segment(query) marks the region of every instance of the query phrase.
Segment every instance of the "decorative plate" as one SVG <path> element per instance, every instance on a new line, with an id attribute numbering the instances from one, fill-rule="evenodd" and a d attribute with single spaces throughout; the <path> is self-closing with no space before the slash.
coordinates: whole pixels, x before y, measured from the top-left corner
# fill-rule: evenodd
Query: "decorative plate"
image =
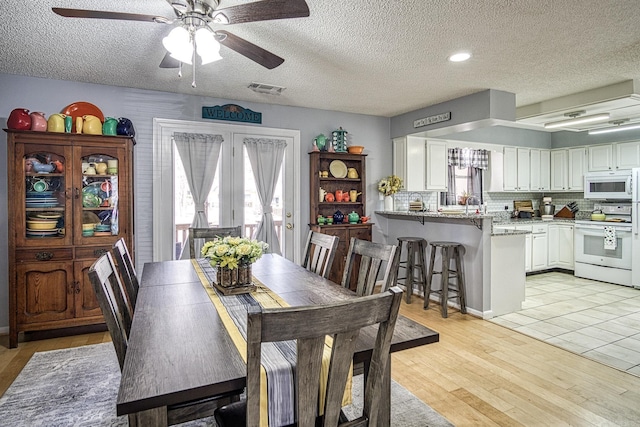
<path id="1" fill-rule="evenodd" d="M 81 117 L 85 115 L 92 115 L 98 117 L 103 124 L 105 120 L 104 115 L 100 109 L 93 104 L 86 102 L 79 101 L 71 104 L 65 107 L 61 112 L 63 114 L 73 116 L 72 127 L 71 133 L 75 133 L 76 131 L 75 126 L 76 118 Z"/>
<path id="2" fill-rule="evenodd" d="M 329 168 L 330 171 L 333 177 L 338 178 L 345 178 L 347 175 L 347 167 L 345 163 L 340 160 L 335 160 L 330 163 Z"/>

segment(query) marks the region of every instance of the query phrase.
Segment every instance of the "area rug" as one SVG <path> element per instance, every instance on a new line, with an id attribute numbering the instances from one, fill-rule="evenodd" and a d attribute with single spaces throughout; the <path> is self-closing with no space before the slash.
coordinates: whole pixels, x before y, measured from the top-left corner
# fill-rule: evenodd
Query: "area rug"
<path id="1" fill-rule="evenodd" d="M 35 353 L 14 382 L 0 399 L 0 424 L 10 426 L 50 427 L 63 426 L 128 426 L 127 417 L 117 417 L 115 409 L 120 373 L 116 355 L 111 342 L 74 348 Z M 447 420 L 396 382 L 392 382 L 392 404 L 391 425 L 399 427 L 452 426 Z M 354 405 L 344 409 L 348 417 L 354 416 L 361 411 L 362 376 L 355 376 L 353 388 Z M 211 418 L 181 424 L 190 427 L 215 427 L 215 421 Z"/>

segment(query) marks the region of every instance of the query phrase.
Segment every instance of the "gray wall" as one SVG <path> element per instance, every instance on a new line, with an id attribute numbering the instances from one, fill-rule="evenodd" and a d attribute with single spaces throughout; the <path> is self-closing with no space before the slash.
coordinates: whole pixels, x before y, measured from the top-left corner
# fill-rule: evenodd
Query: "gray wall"
<path id="1" fill-rule="evenodd" d="M 22 107 L 34 111 L 42 111 L 48 116 L 59 111 L 73 102 L 84 101 L 97 105 L 106 116 L 130 118 L 133 122 L 136 130 L 136 138 L 134 170 L 135 190 L 135 237 L 137 265 L 141 266 L 152 259 L 152 169 L 151 165 L 153 148 L 152 125 L 153 118 L 205 121 L 201 116 L 201 107 L 234 103 L 263 114 L 263 126 L 268 127 L 300 130 L 302 146 L 300 150 L 301 176 L 301 193 L 300 197 L 301 215 L 299 225 L 305 230 L 302 234 L 306 237 L 307 223 L 309 215 L 309 167 L 308 152 L 312 147 L 313 138 L 321 133 L 327 134 L 341 126 L 349 132 L 349 139 L 355 145 L 364 145 L 367 155 L 367 191 L 370 196 L 367 201 L 367 211 L 371 213 L 375 210 L 377 202 L 377 182 L 381 177 L 389 175 L 392 169 L 389 118 L 283 106 L 238 101 L 98 85 L 0 74 L 0 122 L 6 129 L 6 119 L 12 109 Z M 5 173 L 0 173 L 0 257 L 0 331 L 8 331 L 8 317 L 7 234 L 12 225 L 7 223 L 7 178 Z M 6 134 L 0 131 L 0 158 L 6 166 Z M 373 240 L 382 241 L 382 235 L 375 225 Z M 265 103 L 270 97 L 265 95 Z"/>

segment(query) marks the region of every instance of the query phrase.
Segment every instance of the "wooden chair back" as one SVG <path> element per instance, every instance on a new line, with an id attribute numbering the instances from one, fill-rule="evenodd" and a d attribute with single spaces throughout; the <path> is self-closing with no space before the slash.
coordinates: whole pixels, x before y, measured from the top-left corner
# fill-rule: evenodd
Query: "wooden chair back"
<path id="1" fill-rule="evenodd" d="M 189 236 L 188 236 L 190 255 L 190 259 L 198 258 L 200 254 L 199 248 L 196 249 L 195 240 L 198 239 L 204 239 L 204 242 L 210 241 L 220 237 L 225 237 L 229 236 L 236 237 L 242 237 L 242 226 L 236 226 L 238 227 L 218 228 L 189 228 Z"/>
<path id="2" fill-rule="evenodd" d="M 113 250 L 119 272 L 126 289 L 129 302 L 132 309 L 134 311 L 139 288 L 139 284 L 136 273 L 130 253 L 126 245 L 124 238 L 120 238 L 113 246 Z"/>
<path id="3" fill-rule="evenodd" d="M 377 426 L 380 402 L 382 394 L 383 378 L 389 357 L 390 346 L 402 295 L 402 291 L 397 286 L 383 293 L 333 304 L 302 307 L 293 307 L 266 309 L 252 306 L 248 314 L 247 341 L 247 385 L 246 418 L 248 427 L 259 426 L 261 351 L 262 343 L 292 340 L 297 341 L 296 384 L 296 404 L 299 427 L 316 427 L 320 376 L 323 350 L 327 334 L 333 337 L 332 354 L 329 367 L 325 398 L 324 413 L 319 425 L 332 427 L 345 425 Z M 348 374 L 352 361 L 358 335 L 363 327 L 379 324 L 376 341 L 364 390 L 363 415 L 357 420 L 340 423 L 341 407 Z"/>
<path id="4" fill-rule="evenodd" d="M 339 240 L 338 236 L 333 236 L 313 231 L 309 231 L 307 240 L 305 250 L 302 266 L 308 270 L 313 272 L 327 279 L 332 267 Z"/>
<path id="5" fill-rule="evenodd" d="M 131 329 L 131 313 L 125 298 L 125 291 L 116 273 L 115 268 L 111 254 L 107 252 L 96 260 L 90 268 L 88 274 L 104 317 L 113 342 L 121 369 L 123 368 L 125 356 L 127 351 L 129 334 Z"/>
<path id="6" fill-rule="evenodd" d="M 383 292 L 390 288 L 395 282 L 399 260 L 399 251 L 396 245 L 387 245 L 359 239 L 351 238 L 341 285 L 349 289 L 351 284 L 352 271 L 357 260 L 359 260 L 359 265 L 356 290 L 357 295 L 362 296 L 373 294 L 379 275 L 381 267 L 385 264 L 384 272 L 381 278 Z"/>

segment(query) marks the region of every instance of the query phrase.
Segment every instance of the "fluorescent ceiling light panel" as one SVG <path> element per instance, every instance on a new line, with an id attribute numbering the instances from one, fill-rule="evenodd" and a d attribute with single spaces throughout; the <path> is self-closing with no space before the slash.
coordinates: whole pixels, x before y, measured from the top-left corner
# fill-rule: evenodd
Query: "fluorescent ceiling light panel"
<path id="1" fill-rule="evenodd" d="M 589 130 L 588 133 L 590 135 L 602 134 L 607 133 L 622 131 L 637 129 L 640 129 L 640 122 L 635 124 L 623 125 L 619 126 L 615 126 L 604 128 Z"/>
<path id="2" fill-rule="evenodd" d="M 595 122 L 608 120 L 610 116 L 609 113 L 602 113 L 589 116 L 574 117 L 570 119 L 547 123 L 544 124 L 544 128 L 548 129 L 565 127 Z"/>

